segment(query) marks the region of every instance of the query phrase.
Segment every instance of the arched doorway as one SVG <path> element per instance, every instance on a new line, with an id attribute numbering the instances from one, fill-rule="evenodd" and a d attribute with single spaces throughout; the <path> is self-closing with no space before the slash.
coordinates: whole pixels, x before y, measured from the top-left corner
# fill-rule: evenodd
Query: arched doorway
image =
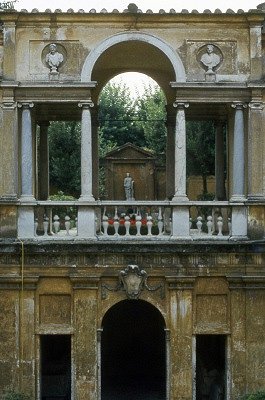
<path id="1" fill-rule="evenodd" d="M 166 357 L 165 334 L 165 323 L 163 318 L 159 311 L 152 305 L 142 300 L 125 300 L 113 306 L 105 315 L 102 322 L 101 357 L 101 400 L 140 400 L 144 399 L 161 400 L 166 400 Z"/>

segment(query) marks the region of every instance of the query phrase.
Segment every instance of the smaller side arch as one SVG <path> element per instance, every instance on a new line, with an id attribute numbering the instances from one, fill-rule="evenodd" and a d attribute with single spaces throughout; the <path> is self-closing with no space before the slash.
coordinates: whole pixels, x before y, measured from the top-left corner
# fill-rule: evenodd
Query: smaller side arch
<path id="1" fill-rule="evenodd" d="M 175 82 L 186 82 L 186 74 L 184 66 L 180 57 L 176 51 L 167 43 L 163 40 L 153 35 L 137 32 L 123 32 L 107 38 L 105 39 L 97 46 L 90 52 L 86 59 L 82 69 L 81 76 L 81 82 L 87 82 L 91 81 L 93 69 L 97 61 L 102 54 L 109 48 L 114 45 L 122 42 L 131 41 L 141 41 L 149 44 L 157 48 L 162 51 L 171 63 L 175 73 Z"/>

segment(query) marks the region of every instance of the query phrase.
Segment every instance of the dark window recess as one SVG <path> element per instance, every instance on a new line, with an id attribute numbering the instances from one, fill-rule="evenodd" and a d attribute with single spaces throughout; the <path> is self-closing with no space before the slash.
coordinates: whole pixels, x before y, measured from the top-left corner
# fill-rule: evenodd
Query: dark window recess
<path id="1" fill-rule="evenodd" d="M 226 336 L 222 335 L 197 335 L 196 338 L 196 400 L 224 400 L 226 397 L 225 391 L 226 385 L 226 358 L 225 353 Z"/>
<path id="2" fill-rule="evenodd" d="M 43 335 L 40 342 L 41 348 L 41 400 L 71 400 L 71 337 L 68 335 Z"/>

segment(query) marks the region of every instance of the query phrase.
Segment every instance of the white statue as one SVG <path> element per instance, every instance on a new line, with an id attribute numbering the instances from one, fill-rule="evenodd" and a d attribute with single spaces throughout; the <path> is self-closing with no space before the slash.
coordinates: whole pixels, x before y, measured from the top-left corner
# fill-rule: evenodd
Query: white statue
<path id="1" fill-rule="evenodd" d="M 124 179 L 124 187 L 126 200 L 134 200 L 134 182 L 131 176 L 130 177 L 130 173 L 127 173 L 125 178 Z"/>
<path id="2" fill-rule="evenodd" d="M 219 55 L 214 53 L 214 46 L 210 44 L 208 45 L 207 46 L 207 52 L 202 55 L 201 60 L 202 63 L 207 69 L 206 73 L 214 73 L 213 68 L 217 66 L 220 62 L 221 60 Z"/>
<path id="3" fill-rule="evenodd" d="M 50 51 L 46 56 L 45 62 L 48 64 L 50 68 L 50 72 L 54 74 L 57 73 L 58 73 L 58 68 L 63 61 L 64 60 L 63 55 L 57 51 L 57 46 L 55 43 L 51 43 L 49 47 Z"/>

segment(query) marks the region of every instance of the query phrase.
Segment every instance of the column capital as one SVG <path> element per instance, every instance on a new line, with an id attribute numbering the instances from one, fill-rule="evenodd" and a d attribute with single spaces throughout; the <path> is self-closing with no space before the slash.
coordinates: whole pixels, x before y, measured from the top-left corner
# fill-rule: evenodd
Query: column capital
<path id="1" fill-rule="evenodd" d="M 94 104 L 91 98 L 86 101 L 82 101 L 78 103 L 78 107 L 82 108 L 83 109 L 88 109 L 94 107 Z"/>
<path id="2" fill-rule="evenodd" d="M 264 106 L 264 103 L 260 101 L 261 102 L 257 101 L 251 101 L 248 105 L 251 110 L 259 110 L 257 111 L 261 110 L 259 111 L 263 110 Z"/>
<path id="3" fill-rule="evenodd" d="M 32 102 L 19 102 L 17 103 L 18 107 L 18 108 L 29 109 L 34 107 L 34 103 Z"/>
<path id="4" fill-rule="evenodd" d="M 235 102 L 232 102 L 231 107 L 237 110 L 242 110 L 247 108 L 247 104 L 242 102 L 237 101 L 233 101 Z"/>
<path id="5" fill-rule="evenodd" d="M 37 121 L 37 124 L 41 127 L 49 127 L 50 126 L 50 122 L 48 121 Z"/>
<path id="6" fill-rule="evenodd" d="M 185 101 L 180 101 L 176 100 L 173 104 L 173 107 L 176 108 L 184 109 L 189 107 L 189 103 Z"/>
<path id="7" fill-rule="evenodd" d="M 1 105 L 0 106 L 3 110 L 13 110 L 17 108 L 17 102 L 11 100 L 9 101 L 3 101 Z"/>

